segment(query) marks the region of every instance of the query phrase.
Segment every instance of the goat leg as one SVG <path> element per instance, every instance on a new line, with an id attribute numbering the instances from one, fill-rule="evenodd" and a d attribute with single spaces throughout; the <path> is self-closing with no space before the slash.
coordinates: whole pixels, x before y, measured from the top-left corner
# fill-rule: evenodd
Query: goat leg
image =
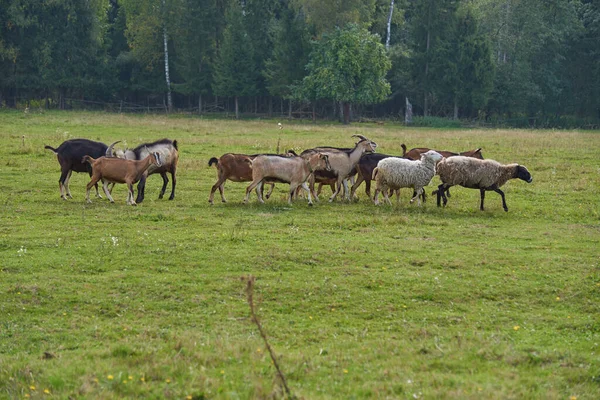
<path id="1" fill-rule="evenodd" d="M 169 200 L 173 200 L 175 197 L 176 179 L 176 169 L 175 165 L 172 169 L 171 173 L 172 183 L 172 190 Z"/>
<path id="2" fill-rule="evenodd" d="M 161 172 L 160 175 L 163 180 L 163 185 L 159 194 L 159 199 L 162 199 L 166 190 L 166 188 L 168 184 L 169 181 L 166 172 Z"/>
<path id="3" fill-rule="evenodd" d="M 103 183 L 103 189 L 108 199 L 111 203 L 114 203 L 114 199 L 113 199 L 109 190 L 108 189 L 110 182 L 106 181 L 104 182 Z M 113 186 L 114 188 L 114 183 Z M 96 185 L 97 187 L 97 184 Z"/>

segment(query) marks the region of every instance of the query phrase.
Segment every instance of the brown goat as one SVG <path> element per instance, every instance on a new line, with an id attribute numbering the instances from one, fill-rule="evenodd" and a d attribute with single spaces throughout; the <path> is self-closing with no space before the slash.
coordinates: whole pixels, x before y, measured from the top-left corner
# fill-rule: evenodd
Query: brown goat
<path id="1" fill-rule="evenodd" d="M 481 148 L 476 149 L 462 152 L 458 153 L 447 151 L 443 151 L 427 148 L 413 148 L 407 151 L 405 144 L 401 144 L 403 151 L 402 157 L 413 160 L 421 160 L 421 154 L 426 152 L 432 149 L 446 158 L 459 155 L 469 157 L 480 159 L 484 159 L 481 153 Z"/>
<path id="2" fill-rule="evenodd" d="M 99 181 L 103 181 L 103 189 L 111 203 L 115 203 L 108 189 L 109 183 L 126 183 L 128 186 L 128 191 L 127 204 L 137 205 L 134 199 L 133 184 L 137 183 L 151 166 L 161 167 L 162 163 L 160 154 L 156 152 L 150 154 L 142 160 L 128 160 L 117 158 L 102 157 L 95 159 L 87 155 L 83 157 L 82 162 L 88 162 L 92 167 L 92 175 L 91 180 L 86 186 L 86 202 L 91 203 L 89 196 L 91 187 L 95 185 Z"/>

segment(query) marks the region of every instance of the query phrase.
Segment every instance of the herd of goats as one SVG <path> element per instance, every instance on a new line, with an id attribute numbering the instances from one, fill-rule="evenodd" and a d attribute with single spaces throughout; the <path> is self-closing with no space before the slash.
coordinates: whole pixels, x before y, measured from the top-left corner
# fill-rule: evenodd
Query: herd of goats
<path id="1" fill-rule="evenodd" d="M 494 191 L 501 196 L 504 210 L 508 211 L 504 192 L 499 188 L 510 179 L 517 178 L 530 183 L 533 179 L 526 167 L 516 164 L 501 164 L 493 160 L 483 159 L 480 148 L 460 153 L 422 148 L 414 148 L 409 151 L 403 143 L 403 156 L 395 156 L 376 153 L 377 143 L 361 135 L 354 135 L 358 140 L 353 148 L 319 147 L 305 150 L 299 155 L 290 149 L 284 154 L 256 154 L 252 155 L 227 153 L 218 158 L 214 157 L 209 160 L 208 166 L 216 165 L 218 178 L 209 195 L 209 201 L 212 205 L 217 188 L 224 203 L 224 185 L 227 180 L 238 182 L 251 182 L 246 189 L 245 204 L 249 199 L 250 193 L 255 189 L 259 202 L 263 203 L 263 185 L 271 186 L 265 197 L 270 197 L 276 182 L 289 184 L 289 204 L 302 188 L 307 192 L 308 204 L 312 206 L 312 197 L 317 199 L 323 185 L 329 185 L 333 193 L 329 199 L 331 203 L 342 191 L 347 200 L 354 198 L 356 190 L 364 180 L 367 194 L 378 205 L 380 192 L 387 203 L 392 204 L 388 196 L 402 188 L 413 188 L 411 203 L 417 200 L 419 206 L 425 198 L 424 188 L 437 173 L 442 183 L 433 194 L 437 195 L 437 206 L 446 205 L 450 187 L 455 185 L 480 190 L 480 210 L 484 210 L 485 191 Z M 59 183 L 60 194 L 63 199 L 72 198 L 69 187 L 69 180 L 73 171 L 90 173 L 91 180 L 86 186 L 86 201 L 91 202 L 89 195 L 91 188 L 95 186 L 96 196 L 101 198 L 98 189 L 98 182 L 102 181 L 104 193 L 112 203 L 110 184 L 123 183 L 128 185 L 127 204 L 134 205 L 143 201 L 147 175 L 159 173 L 164 181 L 159 197 L 163 198 L 168 182 L 167 172 L 171 174 L 172 182 L 171 201 L 175 195 L 177 165 L 179 157 L 177 140 L 164 139 L 140 145 L 133 149 L 115 150 L 116 141 L 110 145 L 85 139 L 72 139 L 64 142 L 57 148 L 44 146 L 56 154 L 61 168 Z M 373 198 L 370 191 L 372 179 L 377 183 Z M 138 195 L 134 201 L 133 185 L 138 182 Z M 354 182 L 350 188 L 348 182 Z"/>

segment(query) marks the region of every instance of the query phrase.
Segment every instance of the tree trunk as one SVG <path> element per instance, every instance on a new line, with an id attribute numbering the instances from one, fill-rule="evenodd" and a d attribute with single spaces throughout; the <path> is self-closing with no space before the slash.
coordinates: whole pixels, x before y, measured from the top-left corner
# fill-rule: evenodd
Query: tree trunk
<path id="1" fill-rule="evenodd" d="M 386 42 L 385 46 L 388 51 L 389 49 L 390 43 L 391 29 L 391 25 L 393 12 L 394 6 L 394 0 L 391 0 L 390 7 L 390 9 L 387 24 L 387 33 Z"/>
<path id="2" fill-rule="evenodd" d="M 316 123 L 316 104 L 314 101 L 312 104 L 312 119 L 313 123 Z"/>
<path id="3" fill-rule="evenodd" d="M 343 124 L 346 125 L 350 124 L 350 106 L 349 102 L 343 102 Z"/>
<path id="4" fill-rule="evenodd" d="M 424 117 L 428 117 L 428 74 L 429 60 L 430 38 L 431 12 L 431 3 L 430 1 L 428 12 L 427 28 L 426 49 L 426 55 L 424 85 Z"/>
<path id="5" fill-rule="evenodd" d="M 273 97 L 269 95 L 268 100 L 268 117 L 271 118 L 272 118 L 273 114 Z"/>
<path id="6" fill-rule="evenodd" d="M 458 101 L 457 97 L 455 97 L 454 102 L 454 112 L 453 119 L 456 120 L 458 119 L 458 114 L 459 110 L 458 105 Z"/>
<path id="7" fill-rule="evenodd" d="M 169 70 L 169 65 L 168 42 L 168 38 L 166 24 L 166 16 L 163 15 L 163 18 L 165 18 L 163 29 L 164 52 L 165 72 L 165 76 L 167 88 L 167 103 L 168 111 L 171 112 L 172 110 L 172 103 L 171 86 Z M 165 8 L 165 0 L 163 0 L 162 2 L 163 8 L 163 12 Z"/>
<path id="8" fill-rule="evenodd" d="M 290 119 L 291 121 L 292 115 L 292 99 L 289 99 L 288 102 L 288 119 Z"/>
<path id="9" fill-rule="evenodd" d="M 235 96 L 234 100 L 235 106 L 235 118 L 238 119 L 239 119 L 239 107 L 238 96 Z"/>
<path id="10" fill-rule="evenodd" d="M 198 97 L 198 113 L 201 114 L 202 114 L 203 108 L 202 94 L 199 94 Z"/>

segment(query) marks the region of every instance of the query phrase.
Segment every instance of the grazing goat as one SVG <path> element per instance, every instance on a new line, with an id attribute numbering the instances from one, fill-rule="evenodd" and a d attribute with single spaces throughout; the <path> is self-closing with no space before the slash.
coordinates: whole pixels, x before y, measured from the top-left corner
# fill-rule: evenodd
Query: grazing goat
<path id="1" fill-rule="evenodd" d="M 59 179 L 59 188 L 62 199 L 72 198 L 69 186 L 69 181 L 73 171 L 79 173 L 86 172 L 91 176 L 92 170 L 89 164 L 82 162 L 82 158 L 86 155 L 96 158 L 108 155 L 107 151 L 109 147 L 106 144 L 85 139 L 72 139 L 64 141 L 57 149 L 47 145 L 44 148 L 53 151 L 56 155 L 61 168 L 61 175 Z M 96 196 L 101 198 L 96 184 Z"/>
<path id="2" fill-rule="evenodd" d="M 160 167 L 152 165 L 144 175 L 140 178 L 138 186 L 138 193 L 136 203 L 141 203 L 145 195 L 145 184 L 148 176 L 156 173 L 160 174 L 163 180 L 163 185 L 159 195 L 159 199 L 163 198 L 168 182 L 167 172 L 171 174 L 172 182 L 172 190 L 168 200 L 173 200 L 175 196 L 177 166 L 179 157 L 177 140 L 162 139 L 152 143 L 142 144 L 133 149 L 127 149 L 124 151 L 117 151 L 115 156 L 129 160 L 141 160 L 147 157 L 151 153 L 159 153 L 163 162 Z M 109 155 L 112 156 L 113 154 L 111 145 Z"/>
<path id="3" fill-rule="evenodd" d="M 354 174 L 356 174 L 356 168 L 361 156 L 365 153 L 375 152 L 377 145 L 376 143 L 361 135 L 354 135 L 352 136 L 360 139 L 356 144 L 354 148 L 348 150 L 331 148 L 332 149 L 322 148 L 320 152 L 329 156 L 329 161 L 331 165 L 331 175 L 328 177 L 335 176 L 335 180 L 336 188 L 329 200 L 331 203 L 340 192 L 343 186 L 346 198 L 350 201 L 350 191 L 347 185 L 347 179 Z M 320 174 L 316 173 L 315 177 Z"/>
<path id="4" fill-rule="evenodd" d="M 265 181 L 276 181 L 290 184 L 288 203 L 291 204 L 296 188 L 300 186 L 308 192 L 308 204 L 312 205 L 311 193 L 306 182 L 310 175 L 319 170 L 330 170 L 331 168 L 328 155 L 317 153 L 306 158 L 298 156 L 286 157 L 274 155 L 261 155 L 251 160 L 246 161 L 252 166 L 252 182 L 247 188 L 244 203 L 248 202 L 251 191 L 256 187 L 259 202 L 264 203 L 262 196 L 262 186 Z"/>
<path id="5" fill-rule="evenodd" d="M 442 155 L 431 150 L 421 155 L 421 159 L 417 161 L 393 157 L 389 157 L 381 160 L 373 171 L 373 179 L 377 183 L 374 199 L 375 205 L 379 204 L 378 198 L 379 192 L 383 192 L 386 201 L 391 205 L 388 195 L 388 189 L 397 189 L 410 187 L 414 188 L 414 193 L 411 204 L 416 198 L 419 206 L 421 205 L 420 196 L 424 186 L 429 184 L 436 172 L 436 163 L 442 159 Z"/>
<path id="6" fill-rule="evenodd" d="M 457 156 L 442 160 L 438 165 L 438 173 L 442 182 L 438 187 L 437 194 L 437 205 L 441 207 L 441 198 L 445 207 L 447 203 L 447 198 L 445 194 L 449 187 L 456 185 L 480 190 L 480 210 L 484 212 L 484 200 L 486 191 L 494 191 L 501 195 L 504 212 L 508 210 L 505 199 L 505 195 L 503 191 L 498 189 L 509 180 L 518 178 L 530 184 L 533 180 L 530 173 L 527 168 L 518 164 L 511 164 L 503 165 L 496 161 L 492 160 L 481 160 L 468 157 Z"/>
<path id="7" fill-rule="evenodd" d="M 252 181 L 252 172 L 251 163 L 247 162 L 256 158 L 259 154 L 249 155 L 243 154 L 225 153 L 220 158 L 212 157 L 208 163 L 209 167 L 215 164 L 217 171 L 217 182 L 212 186 L 208 202 L 213 205 L 214 193 L 218 188 L 223 203 L 226 203 L 227 201 L 224 195 L 224 184 L 228 179 L 234 182 L 247 182 Z M 274 188 L 274 182 L 266 182 L 270 185 L 270 189 L 266 196 L 267 200 L 270 196 Z M 288 150 L 285 156 L 296 156 L 297 154 L 292 150 Z"/>
<path id="8" fill-rule="evenodd" d="M 128 186 L 128 191 L 127 204 L 136 205 L 134 198 L 133 184 L 139 181 L 145 175 L 147 170 L 152 166 L 162 167 L 161 155 L 157 152 L 152 152 L 142 160 L 130 160 L 115 158 L 102 157 L 95 159 L 87 155 L 83 157 L 82 162 L 88 162 L 92 167 L 92 178 L 86 187 L 86 199 L 88 203 L 92 203 L 89 197 L 90 188 L 99 181 L 103 181 L 103 189 L 111 203 L 115 203 L 108 189 L 108 183 L 126 183 Z"/>

